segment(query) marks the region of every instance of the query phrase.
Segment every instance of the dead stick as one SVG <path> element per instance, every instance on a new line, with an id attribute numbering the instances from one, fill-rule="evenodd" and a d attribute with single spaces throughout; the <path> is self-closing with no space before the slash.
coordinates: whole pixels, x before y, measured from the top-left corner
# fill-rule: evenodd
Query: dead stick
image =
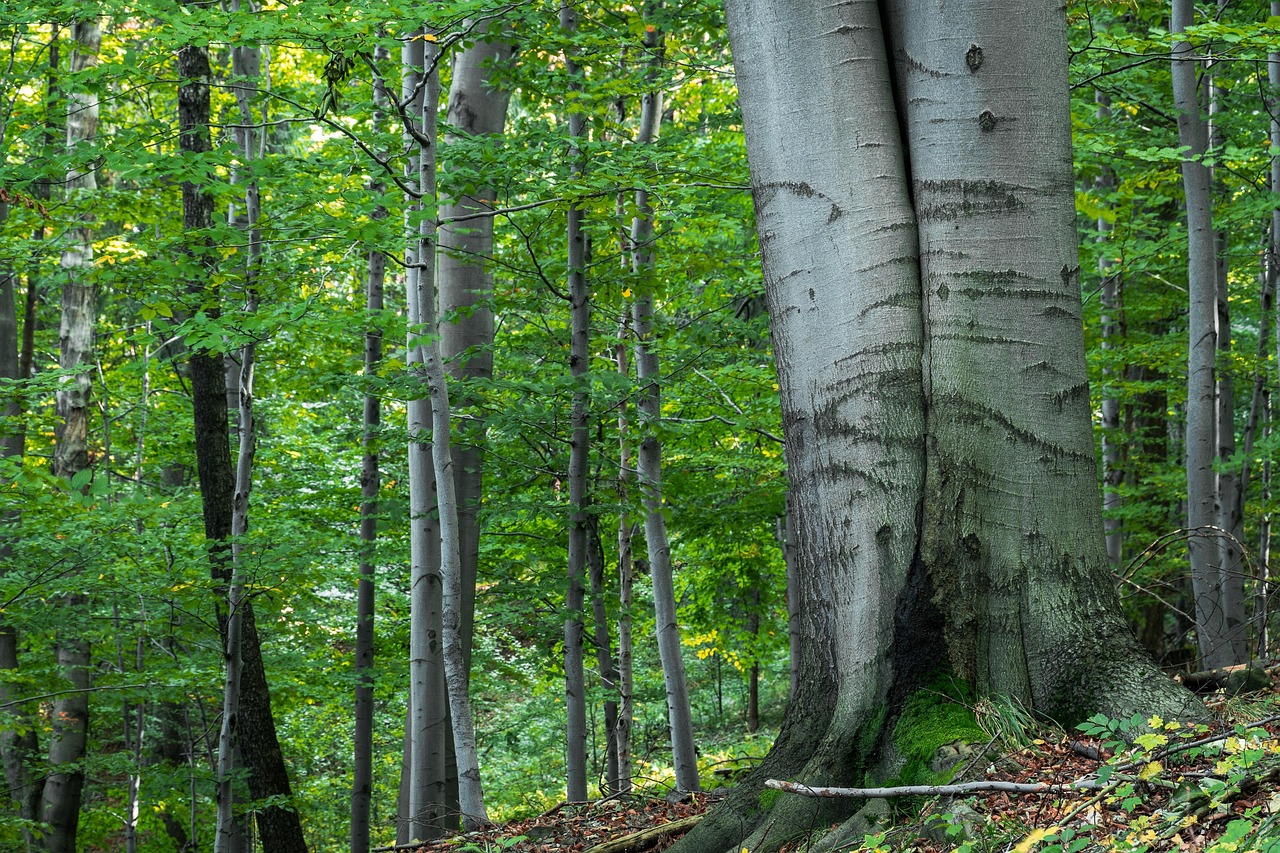
<path id="1" fill-rule="evenodd" d="M 670 822 L 605 842 L 589 849 L 586 853 L 637 853 L 648 848 L 657 841 L 669 835 L 692 828 L 702 819 L 702 814 Z"/>
<path id="2" fill-rule="evenodd" d="M 1079 780 L 1066 784 L 1040 783 L 1018 783 L 1002 781 L 978 781 L 951 785 L 882 787 L 878 788 L 850 788 L 815 786 L 780 780 L 768 779 L 765 783 L 766 787 L 804 796 L 828 798 L 889 798 L 907 796 L 959 796 L 974 792 L 998 792 L 1022 794 L 1061 793 L 1085 790 L 1098 790 L 1107 786 L 1095 780 Z"/>

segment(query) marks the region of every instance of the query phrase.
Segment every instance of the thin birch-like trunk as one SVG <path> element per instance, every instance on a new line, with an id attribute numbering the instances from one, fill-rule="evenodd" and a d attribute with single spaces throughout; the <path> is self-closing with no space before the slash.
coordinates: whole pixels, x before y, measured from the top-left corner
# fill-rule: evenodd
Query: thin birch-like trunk
<path id="1" fill-rule="evenodd" d="M 661 420 L 659 361 L 653 347 L 653 270 L 655 261 L 653 212 L 647 191 L 640 189 L 635 193 L 636 213 L 632 227 L 633 270 L 640 280 L 633 308 L 636 370 L 639 389 L 637 407 L 644 430 L 637 456 L 638 477 L 645 507 L 645 531 L 653 588 L 657 641 L 666 694 L 676 787 L 679 791 L 699 791 L 699 781 L 691 715 L 676 608 L 670 550 L 662 504 L 661 473 L 661 442 L 656 433 Z M 637 145 L 651 145 L 656 141 L 662 114 L 662 93 L 657 87 L 643 95 Z M 650 57 L 648 79 L 654 83 L 662 61 L 663 35 L 652 25 L 645 33 L 645 46 Z M 650 18 L 658 6 L 646 4 L 646 18 Z"/>
<path id="2" fill-rule="evenodd" d="M 437 495 L 436 505 L 439 513 L 439 576 L 441 580 L 441 639 L 444 676 L 458 772 L 459 802 L 464 827 L 470 830 L 487 823 L 467 682 L 466 659 L 461 640 L 461 565 L 456 494 L 450 436 L 450 409 L 446 375 L 438 346 L 440 319 L 436 311 L 435 258 L 437 218 L 423 216 L 416 232 L 416 273 L 409 291 L 410 352 L 429 393 L 429 410 L 432 439 L 431 452 Z M 436 116 L 439 100 L 439 81 L 436 69 L 437 49 L 434 42 L 425 42 L 420 69 L 425 81 L 416 143 L 418 189 L 423 201 L 433 205 L 436 194 Z"/>

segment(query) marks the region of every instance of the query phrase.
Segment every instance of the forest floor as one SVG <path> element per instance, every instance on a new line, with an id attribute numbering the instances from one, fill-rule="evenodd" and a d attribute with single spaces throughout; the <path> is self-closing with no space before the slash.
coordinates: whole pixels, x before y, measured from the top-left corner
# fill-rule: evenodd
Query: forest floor
<path id="1" fill-rule="evenodd" d="M 1271 668 L 1272 688 L 1230 699 L 1220 694 L 1206 700 L 1219 719 L 1208 726 L 1192 727 L 1161 721 L 1100 721 L 1086 734 L 1043 728 L 1022 731 L 1022 746 L 984 752 L 986 765 L 964 776 L 974 781 L 1069 784 L 1083 780 L 1102 787 L 1066 793 L 969 792 L 962 796 L 917 796 L 892 800 L 879 833 L 838 849 L 847 851 L 932 853 L 951 850 L 1074 853 L 1085 851 L 1202 851 L 1220 853 L 1280 850 L 1280 669 Z M 419 853 L 655 853 L 666 850 L 715 803 L 719 793 L 694 795 L 674 803 L 659 797 L 632 796 L 585 803 L 566 803 L 540 815 L 409 849 Z M 784 848 L 785 853 L 799 853 L 808 847 L 803 839 Z"/>

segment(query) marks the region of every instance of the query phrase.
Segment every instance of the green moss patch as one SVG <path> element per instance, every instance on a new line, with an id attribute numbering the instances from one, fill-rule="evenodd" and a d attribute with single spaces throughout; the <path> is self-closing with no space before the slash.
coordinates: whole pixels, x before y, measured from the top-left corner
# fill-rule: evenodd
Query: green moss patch
<path id="1" fill-rule="evenodd" d="M 940 772 L 934 770 L 935 757 L 946 747 L 959 753 L 968 753 L 970 744 L 985 742 L 988 738 L 974 720 L 972 690 L 964 683 L 949 677 L 940 677 L 928 686 L 913 693 L 905 704 L 893 730 L 893 743 L 904 763 L 900 779 L 902 784 L 933 784 L 949 781 L 959 765 L 955 764 Z"/>

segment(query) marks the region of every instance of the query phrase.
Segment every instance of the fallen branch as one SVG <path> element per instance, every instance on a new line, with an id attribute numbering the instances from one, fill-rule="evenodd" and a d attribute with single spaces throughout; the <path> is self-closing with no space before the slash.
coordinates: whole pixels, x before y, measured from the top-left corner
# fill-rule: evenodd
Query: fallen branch
<path id="1" fill-rule="evenodd" d="M 702 819 L 702 814 L 670 822 L 605 842 L 589 849 L 586 853 L 638 853 L 649 848 L 656 842 L 668 836 L 691 828 Z"/>
<path id="2" fill-rule="evenodd" d="M 1018 783 L 1003 781 L 979 781 L 949 785 L 927 785 L 869 788 L 849 788 L 818 786 L 811 786 L 789 781 L 769 779 L 765 783 L 766 787 L 804 796 L 826 798 L 890 798 L 908 796 L 959 796 L 976 792 L 997 792 L 1021 794 L 1064 793 L 1087 790 L 1100 790 L 1112 786 L 1095 780 L 1084 779 L 1065 784 L 1043 783 Z"/>

